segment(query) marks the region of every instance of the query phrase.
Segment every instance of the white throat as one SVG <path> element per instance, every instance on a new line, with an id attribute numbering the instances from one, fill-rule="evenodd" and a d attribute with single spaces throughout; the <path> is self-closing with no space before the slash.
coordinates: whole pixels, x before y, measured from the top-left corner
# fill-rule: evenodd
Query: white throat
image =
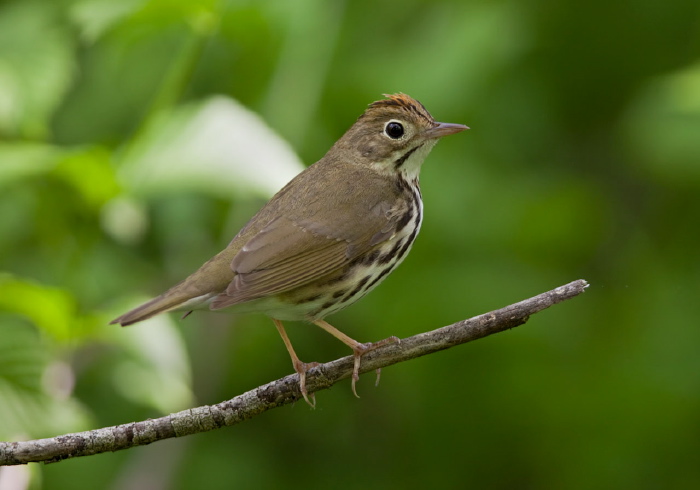
<path id="1" fill-rule="evenodd" d="M 421 146 L 414 150 L 402 164 L 400 170 L 408 179 L 412 180 L 418 177 L 420 172 L 421 167 L 425 159 L 437 142 L 437 139 L 432 139 L 424 142 Z"/>

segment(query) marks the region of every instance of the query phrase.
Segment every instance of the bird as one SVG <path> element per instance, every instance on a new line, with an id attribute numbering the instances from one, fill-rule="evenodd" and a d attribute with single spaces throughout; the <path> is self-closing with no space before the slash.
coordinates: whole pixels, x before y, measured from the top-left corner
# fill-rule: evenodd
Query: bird
<path id="1" fill-rule="evenodd" d="M 423 218 L 423 204 L 419 181 L 420 169 L 426 157 L 440 138 L 469 129 L 465 125 L 437 122 L 419 101 L 399 92 L 373 102 L 321 159 L 301 172 L 268 201 L 238 233 L 225 248 L 188 277 L 159 296 L 115 318 L 111 323 L 128 326 L 168 311 L 185 311 L 185 317 L 195 309 L 221 310 L 225 308 L 238 313 L 263 313 L 271 318 L 283 340 L 299 379 L 300 395 L 313 408 L 306 385 L 306 373 L 319 363 L 303 363 L 296 354 L 283 325 L 282 321 L 302 321 L 314 324 L 331 334 L 353 350 L 352 392 L 357 396 L 356 386 L 362 355 L 397 339 L 392 337 L 373 343 L 360 343 L 326 322 L 326 317 L 354 303 L 381 283 L 406 257 L 420 229 Z"/>

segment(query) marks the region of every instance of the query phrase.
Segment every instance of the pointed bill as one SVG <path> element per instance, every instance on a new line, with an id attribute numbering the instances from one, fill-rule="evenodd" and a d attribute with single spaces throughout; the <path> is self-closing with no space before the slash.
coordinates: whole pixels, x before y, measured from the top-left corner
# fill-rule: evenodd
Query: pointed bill
<path id="1" fill-rule="evenodd" d="M 470 128 L 462 124 L 444 123 L 436 122 L 434 126 L 423 133 L 426 139 L 441 138 L 441 137 L 453 134 L 469 129 Z"/>

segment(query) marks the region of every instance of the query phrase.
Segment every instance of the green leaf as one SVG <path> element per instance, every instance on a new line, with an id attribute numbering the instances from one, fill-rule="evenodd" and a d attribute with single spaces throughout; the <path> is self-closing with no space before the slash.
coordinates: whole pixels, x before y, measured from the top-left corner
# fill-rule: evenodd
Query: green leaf
<path id="1" fill-rule="evenodd" d="M 111 154 L 105 147 L 93 146 L 75 149 L 62 149 L 56 146 L 41 143 L 23 142 L 0 143 L 0 186 L 14 184 L 24 179 L 49 174 L 59 178 L 75 189 L 90 207 L 99 208 L 119 193 L 119 186 L 116 179 L 115 171 L 111 163 Z"/>
<path id="2" fill-rule="evenodd" d="M 46 173 L 54 168 L 58 158 L 61 154 L 61 150 L 54 146 L 41 143 L 23 142 L 15 143 L 0 143 L 0 186 L 9 185 L 26 178 Z"/>
<path id="3" fill-rule="evenodd" d="M 48 135 L 49 120 L 70 85 L 73 75 L 73 41 L 66 25 L 62 24 L 54 7 L 49 5 L 39 8 L 36 2 L 13 2 L 0 9 L 0 135 L 7 134 L 14 137 L 44 138 Z"/>
<path id="4" fill-rule="evenodd" d="M 126 154 L 120 167 L 119 174 L 124 187 L 139 197 L 165 193 L 178 193 L 195 190 L 217 197 L 229 199 L 234 195 L 255 193 L 270 196 L 304 168 L 291 147 L 277 135 L 254 113 L 229 97 L 215 96 L 205 101 L 163 112 L 137 140 Z"/>
<path id="5" fill-rule="evenodd" d="M 47 376 L 53 366 L 59 366 L 51 362 L 50 351 L 46 343 L 42 341 L 36 329 L 17 319 L 4 315 L 0 315 L 0 323 L 2 331 L 0 338 L 0 415 L 0 440 L 11 440 L 21 438 L 46 437 L 58 433 L 67 432 L 86 428 L 88 416 L 83 407 L 75 400 L 67 396 L 65 385 L 72 391 L 73 372 L 63 363 L 64 369 L 54 370 L 54 376 Z M 58 389 L 58 385 L 63 385 L 64 389 Z"/>
<path id="6" fill-rule="evenodd" d="M 57 164 L 54 173 L 76 189 L 90 207 L 98 209 L 105 203 L 120 193 L 114 169 L 110 161 L 111 154 L 104 148 L 95 146 L 69 153 Z"/>
<path id="7" fill-rule="evenodd" d="M 122 346 L 126 353 L 114 368 L 113 381 L 117 392 L 133 402 L 153 408 L 165 413 L 187 408 L 194 403 L 190 362 L 182 336 L 172 320 L 167 316 L 160 316 L 152 319 L 146 324 L 133 328 L 112 328 L 101 330 L 109 344 Z"/>
<path id="8" fill-rule="evenodd" d="M 69 293 L 62 289 L 50 287 L 26 280 L 19 279 L 9 274 L 0 274 L 0 310 L 20 315 L 30 320 L 53 339 L 64 342 L 70 340 L 74 337 L 73 326 L 76 320 L 76 304 L 74 298 Z"/>
<path id="9" fill-rule="evenodd" d="M 105 32 L 112 26 L 131 14 L 147 0 L 121 0 L 118 2 L 111 0 L 85 0 L 76 2 L 70 9 L 71 16 L 81 29 L 83 39 L 89 42 L 94 42 Z"/>

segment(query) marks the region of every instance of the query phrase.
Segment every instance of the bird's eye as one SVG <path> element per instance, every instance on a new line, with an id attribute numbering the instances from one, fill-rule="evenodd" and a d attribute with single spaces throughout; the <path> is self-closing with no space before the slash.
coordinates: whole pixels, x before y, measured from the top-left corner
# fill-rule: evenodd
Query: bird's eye
<path id="1" fill-rule="evenodd" d="M 402 124 L 395 121 L 391 121 L 385 125 L 385 134 L 393 139 L 397 139 L 401 138 L 404 134 L 404 128 Z"/>

